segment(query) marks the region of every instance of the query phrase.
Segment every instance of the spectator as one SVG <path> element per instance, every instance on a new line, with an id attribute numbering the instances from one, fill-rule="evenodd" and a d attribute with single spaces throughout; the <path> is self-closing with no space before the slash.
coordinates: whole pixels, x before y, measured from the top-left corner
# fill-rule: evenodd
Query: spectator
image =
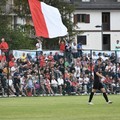
<path id="1" fill-rule="evenodd" d="M 10 68 L 14 66 L 15 64 L 15 58 L 12 58 L 9 62 L 9 66 Z"/>
<path id="2" fill-rule="evenodd" d="M 0 61 L 4 63 L 5 61 L 6 63 L 6 57 L 4 52 L 2 52 L 2 54 L 0 56 Z"/>
<path id="3" fill-rule="evenodd" d="M 79 42 L 77 45 L 78 57 L 82 57 L 82 44 Z"/>
<path id="4" fill-rule="evenodd" d="M 27 61 L 27 57 L 26 57 L 25 53 L 22 53 L 21 57 L 20 58 L 22 63 L 23 61 L 23 63 Z"/>
<path id="5" fill-rule="evenodd" d="M 28 75 L 28 77 L 26 83 L 25 89 L 28 97 L 29 96 L 35 95 L 36 91 L 35 93 L 35 88 L 33 78 L 32 80 L 32 75 Z"/>
<path id="6" fill-rule="evenodd" d="M 73 42 L 71 48 L 73 56 L 73 58 L 77 58 L 77 46 L 76 42 Z"/>
<path id="7" fill-rule="evenodd" d="M 37 39 L 36 47 L 37 51 L 41 52 L 42 50 L 42 40 L 41 39 Z"/>
<path id="8" fill-rule="evenodd" d="M 2 52 L 7 52 L 9 48 L 9 46 L 7 42 L 6 43 L 5 38 L 3 38 L 1 39 L 0 48 Z"/>
<path id="9" fill-rule="evenodd" d="M 50 84 L 50 80 L 47 78 L 45 78 L 45 86 L 48 93 L 49 94 L 51 95 L 52 93 L 54 96 L 54 93 L 52 89 Z"/>
<path id="10" fill-rule="evenodd" d="M 51 86 L 52 88 L 54 93 L 56 94 L 58 90 L 58 83 L 55 78 L 56 77 L 52 76 L 51 81 Z"/>
<path id="11" fill-rule="evenodd" d="M 59 94 L 62 95 L 63 87 L 64 87 L 64 83 L 63 76 L 61 74 L 60 76 L 57 80 L 58 84 Z"/>
<path id="12" fill-rule="evenodd" d="M 14 71 L 14 76 L 13 76 L 14 78 L 13 83 L 14 83 L 15 93 L 16 91 L 15 95 L 18 96 L 20 95 L 20 74 L 18 69 L 16 69 L 15 73 Z"/>
<path id="13" fill-rule="evenodd" d="M 60 38 L 59 37 L 59 42 L 60 52 L 63 53 L 64 53 L 65 49 L 65 41 Z"/>

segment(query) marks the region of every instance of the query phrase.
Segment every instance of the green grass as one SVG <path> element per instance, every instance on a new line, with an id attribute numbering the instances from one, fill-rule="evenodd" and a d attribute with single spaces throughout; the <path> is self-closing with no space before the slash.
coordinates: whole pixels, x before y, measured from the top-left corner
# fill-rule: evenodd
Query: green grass
<path id="1" fill-rule="evenodd" d="M 113 104 L 106 104 L 105 100 L 103 99 L 102 95 L 98 95 L 100 96 L 94 96 L 93 100 L 94 104 L 93 106 L 87 104 L 88 98 L 88 96 L 71 96 L 51 97 L 26 97 L 20 98 L 22 97 L 16 98 L 0 98 L 0 120 L 119 120 L 120 118 L 120 95 L 111 95 L 107 96 L 113 101 Z"/>

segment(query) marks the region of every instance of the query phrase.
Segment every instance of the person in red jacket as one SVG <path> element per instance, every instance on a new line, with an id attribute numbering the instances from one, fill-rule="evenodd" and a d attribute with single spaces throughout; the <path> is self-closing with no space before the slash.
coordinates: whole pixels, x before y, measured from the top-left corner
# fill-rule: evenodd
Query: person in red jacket
<path id="1" fill-rule="evenodd" d="M 5 40 L 4 38 L 1 39 L 0 48 L 2 52 L 7 52 L 9 48 L 8 44 Z"/>
<path id="2" fill-rule="evenodd" d="M 14 66 L 15 64 L 15 58 L 12 58 L 9 62 L 9 66 L 10 68 Z"/>
<path id="3" fill-rule="evenodd" d="M 60 38 L 59 39 L 59 43 L 60 51 L 63 52 L 65 51 L 65 41 Z"/>

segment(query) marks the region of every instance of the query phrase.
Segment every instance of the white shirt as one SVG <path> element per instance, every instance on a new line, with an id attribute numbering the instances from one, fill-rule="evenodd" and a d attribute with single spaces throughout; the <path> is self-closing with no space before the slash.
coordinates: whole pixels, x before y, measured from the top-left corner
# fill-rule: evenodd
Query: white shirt
<path id="1" fill-rule="evenodd" d="M 63 85 L 64 84 L 64 80 L 62 78 L 58 78 L 57 81 L 58 81 L 58 85 Z"/>
<path id="2" fill-rule="evenodd" d="M 40 43 L 36 43 L 36 47 L 38 51 L 42 51 L 42 42 L 38 42 Z"/>
<path id="3" fill-rule="evenodd" d="M 56 80 L 54 79 L 51 80 L 51 85 L 55 87 L 57 87 L 58 84 Z"/>

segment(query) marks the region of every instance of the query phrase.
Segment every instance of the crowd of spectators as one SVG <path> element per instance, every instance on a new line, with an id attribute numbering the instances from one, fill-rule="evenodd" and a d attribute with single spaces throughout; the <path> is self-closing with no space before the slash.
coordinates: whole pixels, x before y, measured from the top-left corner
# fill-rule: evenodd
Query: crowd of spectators
<path id="1" fill-rule="evenodd" d="M 120 85 L 120 64 L 116 59 L 115 53 L 113 51 L 111 54 L 107 54 L 104 52 L 100 51 L 99 53 L 95 51 L 92 52 L 92 53 L 82 50 L 82 46 L 81 43 L 76 44 L 75 42 L 70 43 L 66 43 L 65 41 L 60 40 L 59 43 L 60 47 L 60 51 L 54 54 L 50 50 L 50 54 L 45 54 L 44 55 L 42 51 L 36 51 L 36 57 L 34 58 L 28 53 L 26 54 L 23 52 L 22 56 L 16 60 L 13 54 L 10 54 L 6 56 L 6 51 L 1 51 L 0 60 L 0 94 L 3 95 L 23 96 L 50 95 L 64 95 L 69 94 L 67 95 L 78 94 L 78 95 L 85 94 L 89 94 L 91 90 L 94 77 L 93 75 L 94 69 L 94 65 L 97 64 L 96 61 L 99 58 L 101 58 L 103 62 L 102 68 L 101 70 L 106 77 L 107 78 L 103 81 L 101 80 L 103 83 L 108 93 L 115 94 L 119 92 Z"/>

